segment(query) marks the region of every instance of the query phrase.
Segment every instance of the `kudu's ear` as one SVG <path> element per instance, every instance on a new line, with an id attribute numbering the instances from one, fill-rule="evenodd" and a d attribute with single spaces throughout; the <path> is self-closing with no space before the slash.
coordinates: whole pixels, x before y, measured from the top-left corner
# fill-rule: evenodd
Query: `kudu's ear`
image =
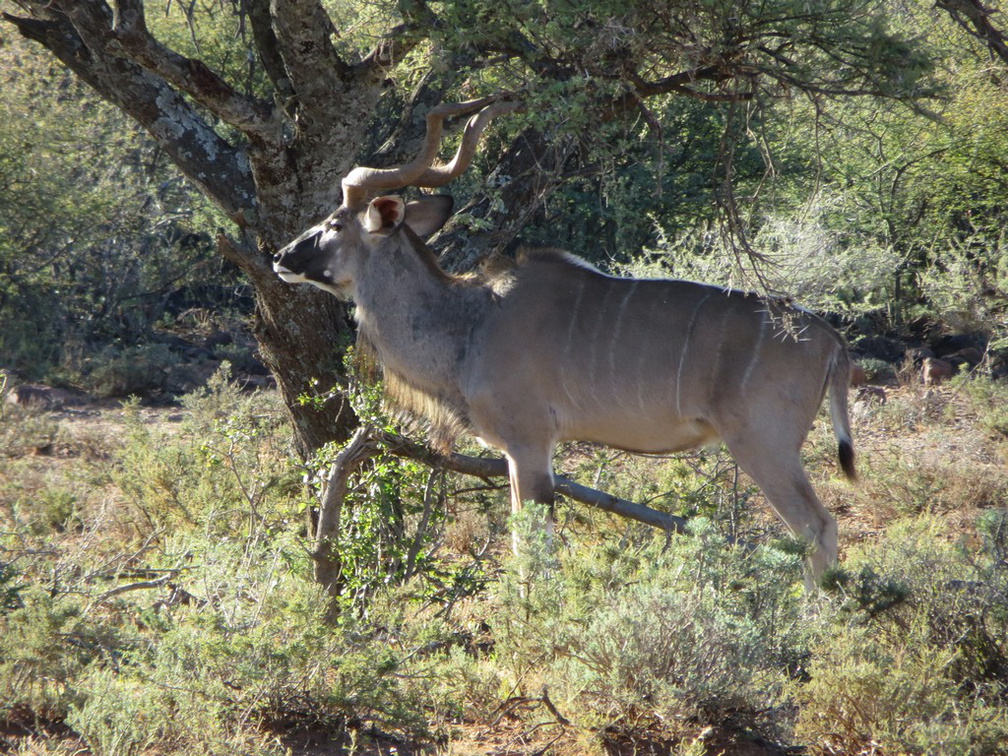
<path id="1" fill-rule="evenodd" d="M 407 204 L 405 208 L 405 222 L 418 236 L 425 239 L 440 229 L 450 217 L 453 209 L 453 199 L 446 195 L 433 195 Z"/>
<path id="2" fill-rule="evenodd" d="M 392 195 L 376 197 L 370 202 L 366 211 L 363 224 L 366 232 L 388 234 L 401 223 L 405 216 L 405 203 L 400 197 Z"/>
<path id="3" fill-rule="evenodd" d="M 404 222 L 421 238 L 427 237 L 439 230 L 450 217 L 453 206 L 452 197 L 445 195 L 437 195 L 406 203 L 398 196 L 388 195 L 375 198 L 369 203 L 364 220 L 364 227 L 369 233 L 388 234 Z"/>

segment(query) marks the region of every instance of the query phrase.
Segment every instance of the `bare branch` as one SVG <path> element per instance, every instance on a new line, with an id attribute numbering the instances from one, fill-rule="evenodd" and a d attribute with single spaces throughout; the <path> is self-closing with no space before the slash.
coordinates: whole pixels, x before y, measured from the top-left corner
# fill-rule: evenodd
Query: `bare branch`
<path id="1" fill-rule="evenodd" d="M 166 574 L 160 578 L 121 585 L 111 589 L 105 592 L 95 600 L 96 604 L 102 603 L 114 597 L 129 592 L 157 588 L 164 586 L 173 578 L 174 574 Z"/>
<path id="2" fill-rule="evenodd" d="M 313 556 L 315 580 L 333 595 L 339 590 L 341 562 L 336 543 L 350 476 L 363 462 L 383 452 L 421 462 L 436 471 L 449 471 L 481 478 L 504 477 L 508 475 L 507 461 L 501 458 L 480 458 L 457 454 L 442 455 L 427 447 L 396 434 L 378 431 L 367 425 L 360 427 L 332 462 L 320 499 L 319 517 L 315 528 Z M 579 502 L 673 533 L 684 532 L 686 520 L 579 484 L 563 476 L 555 476 L 555 491 Z M 419 537 L 410 552 L 409 563 L 414 561 Z M 426 499 L 431 495 L 433 476 L 429 479 Z M 425 499 L 425 506 L 429 509 L 430 501 Z"/>
<path id="3" fill-rule="evenodd" d="M 337 590 L 341 566 L 339 551 L 335 542 L 339 531 L 343 507 L 348 487 L 348 478 L 361 463 L 378 453 L 380 449 L 372 437 L 372 429 L 366 425 L 360 427 L 345 447 L 338 453 L 331 466 L 326 483 L 322 492 L 318 523 L 316 528 L 314 549 L 312 555 L 315 562 L 314 574 L 317 582 L 333 594 Z"/>

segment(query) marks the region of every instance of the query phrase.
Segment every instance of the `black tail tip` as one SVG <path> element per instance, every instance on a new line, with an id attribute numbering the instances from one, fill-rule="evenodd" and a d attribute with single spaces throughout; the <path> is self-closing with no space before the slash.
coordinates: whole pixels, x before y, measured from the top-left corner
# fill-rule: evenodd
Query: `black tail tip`
<path id="1" fill-rule="evenodd" d="M 857 481 L 857 476 L 854 464 L 854 450 L 850 441 L 844 440 L 839 441 L 838 454 L 841 467 L 848 480 L 853 481 Z"/>

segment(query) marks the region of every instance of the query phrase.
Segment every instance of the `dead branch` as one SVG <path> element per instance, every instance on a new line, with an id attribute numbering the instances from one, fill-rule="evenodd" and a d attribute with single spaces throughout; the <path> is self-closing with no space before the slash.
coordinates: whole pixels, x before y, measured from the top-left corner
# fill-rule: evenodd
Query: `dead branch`
<path id="1" fill-rule="evenodd" d="M 350 441 L 338 454 L 331 465 L 327 481 L 322 491 L 318 522 L 315 534 L 315 546 L 312 555 L 315 562 L 314 572 L 316 581 L 327 588 L 331 593 L 336 590 L 341 564 L 335 542 L 339 530 L 343 505 L 347 493 L 349 476 L 361 463 L 374 456 L 381 450 L 375 443 L 371 426 L 364 425 L 359 427 Z"/>

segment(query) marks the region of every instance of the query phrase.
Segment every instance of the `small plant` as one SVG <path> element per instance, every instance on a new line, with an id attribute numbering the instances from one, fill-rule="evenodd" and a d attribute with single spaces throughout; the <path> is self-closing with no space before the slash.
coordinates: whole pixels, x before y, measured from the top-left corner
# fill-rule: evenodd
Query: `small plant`
<path id="1" fill-rule="evenodd" d="M 894 378 L 896 373 L 892 364 L 880 359 L 869 357 L 862 357 L 858 361 L 869 381 L 879 381 Z"/>
<path id="2" fill-rule="evenodd" d="M 126 402 L 126 431 L 123 445 L 116 455 L 116 463 L 108 472 L 113 483 L 130 499 L 150 532 L 191 528 L 208 528 L 223 535 L 238 532 L 254 537 L 263 537 L 298 512 L 302 503 L 297 471 L 288 459 L 279 410 L 260 394 L 245 394 L 230 379 L 230 366 L 225 362 L 203 388 L 182 398 L 187 413 L 180 429 L 170 431 L 151 427 L 143 422 L 136 402 Z"/>
<path id="3" fill-rule="evenodd" d="M 953 384 L 960 388 L 968 399 L 972 408 L 977 414 L 982 426 L 996 434 L 1002 439 L 1008 439 L 1008 382 L 995 380 L 983 374 L 957 377 Z"/>
<path id="4" fill-rule="evenodd" d="M 171 366 L 174 360 L 167 346 L 162 344 L 151 344 L 126 348 L 106 347 L 101 354 L 92 361 L 92 366 L 83 379 L 95 396 L 104 397 L 124 396 L 144 394 L 159 389 L 163 386 L 167 368 Z"/>
<path id="5" fill-rule="evenodd" d="M 10 458 L 23 456 L 48 447 L 57 439 L 59 432 L 58 424 L 44 413 L 34 408 L 5 405 L 0 412 L 0 458 Z"/>
<path id="6" fill-rule="evenodd" d="M 417 577 L 430 582 L 429 588 L 442 593 L 469 590 L 483 582 L 475 577 L 472 563 L 450 569 L 438 556 L 448 518 L 446 474 L 413 461 L 363 448 L 323 448 L 307 466 L 320 508 L 312 513 L 312 532 L 319 528 L 315 554 L 317 578 L 326 585 L 334 600 L 334 610 L 366 611 L 369 601 L 384 587 L 401 585 Z M 367 365 L 355 364 L 358 358 L 352 351 L 347 357 L 347 374 L 352 376 L 344 390 L 362 424 L 359 437 L 366 446 L 367 431 L 378 428 L 392 430 L 393 423 L 384 408 L 381 386 L 358 375 Z M 336 465 L 336 461 L 352 451 L 353 463 Z M 304 402 L 325 401 L 325 397 L 305 398 Z"/>
<path id="7" fill-rule="evenodd" d="M 81 523 L 77 496 L 74 491 L 58 486 L 66 483 L 59 481 L 53 485 L 45 485 L 27 494 L 20 496 L 13 504 L 14 518 L 34 534 L 41 536 L 50 533 L 79 528 Z"/>
<path id="8" fill-rule="evenodd" d="M 870 565 L 862 565 L 856 574 L 841 567 L 832 568 L 823 576 L 822 587 L 827 591 L 839 594 L 843 599 L 842 610 L 850 612 L 863 614 L 869 618 L 874 617 L 898 605 L 907 599 L 909 589 L 904 585 L 890 578 L 882 578 Z"/>
<path id="9" fill-rule="evenodd" d="M 10 564 L 0 561 L 0 614 L 4 614 L 19 608 L 23 605 L 19 594 L 24 590 L 24 586 L 17 583 L 18 574 Z"/>

